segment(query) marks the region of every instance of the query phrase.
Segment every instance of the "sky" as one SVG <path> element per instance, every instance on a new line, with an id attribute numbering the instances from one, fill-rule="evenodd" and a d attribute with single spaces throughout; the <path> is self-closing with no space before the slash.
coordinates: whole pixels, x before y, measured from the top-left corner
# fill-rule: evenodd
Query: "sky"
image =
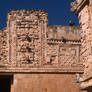
<path id="1" fill-rule="evenodd" d="M 70 3 L 74 1 L 75 0 L 0 0 L 0 29 L 2 29 L 6 26 L 7 14 L 9 12 L 13 9 L 40 9 L 44 10 L 48 12 L 48 18 L 49 22 L 47 22 L 51 25 L 69 25 L 69 20 L 71 20 L 75 22 L 75 25 L 79 25 L 77 16 L 73 13 L 70 12 Z"/>

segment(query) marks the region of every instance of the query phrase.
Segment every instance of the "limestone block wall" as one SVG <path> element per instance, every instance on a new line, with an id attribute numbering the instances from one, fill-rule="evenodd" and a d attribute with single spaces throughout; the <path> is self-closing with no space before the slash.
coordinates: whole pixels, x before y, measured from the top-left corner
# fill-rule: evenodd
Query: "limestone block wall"
<path id="1" fill-rule="evenodd" d="M 50 65 L 58 68 L 65 69 L 66 71 L 70 69 L 70 71 L 75 70 L 76 72 L 76 69 L 80 69 L 80 70 L 84 67 L 82 66 L 83 62 L 79 59 L 81 59 L 80 54 L 81 43 L 80 40 L 81 38 L 80 33 L 81 29 L 79 27 L 67 26 L 66 27 L 62 26 L 48 26 L 47 36 L 47 40 L 46 55 L 46 60 L 45 65 Z"/>
<path id="2" fill-rule="evenodd" d="M 7 34 L 3 40 L 6 40 L 7 43 L 5 47 L 4 48 L 5 52 L 7 49 L 7 60 L 6 58 L 2 58 L 6 60 L 5 62 L 9 62 L 7 66 L 10 66 L 6 69 L 4 68 L 0 71 L 15 72 L 68 72 L 83 72 L 83 63 L 81 60 L 80 51 L 81 47 L 81 43 L 80 39 L 81 39 L 80 33 L 81 31 L 80 27 L 72 26 L 48 25 L 48 13 L 42 10 L 12 10 L 8 15 L 6 31 L 2 31 L 2 36 L 4 32 L 5 33 Z M 0 45 L 3 47 L 4 45 L 1 43 Z"/>
<path id="3" fill-rule="evenodd" d="M 74 79 L 75 79 L 75 74 L 64 74 L 66 73 L 62 74 L 64 73 L 58 74 L 52 74 L 44 73 L 46 74 L 39 73 L 37 74 L 15 74 L 14 76 L 14 80 L 13 84 L 14 88 L 14 92 L 62 92 L 60 91 L 65 92 L 83 92 L 85 91 L 80 91 L 79 84 L 80 83 L 76 83 Z"/>
<path id="4" fill-rule="evenodd" d="M 84 72 L 85 70 L 84 74 L 85 72 L 84 76 L 84 80 L 89 77 L 91 76 L 89 70 L 91 69 L 90 66 L 90 61 L 92 57 L 92 33 L 91 28 L 90 24 L 91 26 L 90 22 L 91 18 L 90 13 L 90 8 L 88 3 L 86 3 L 85 8 L 84 6 L 81 12 L 80 10 L 78 17 L 79 17 L 80 25 L 82 29 L 81 34 L 82 39 L 81 40 L 81 46 L 82 46 L 80 54 L 82 56 L 82 60 L 83 60 L 85 67 L 85 68 Z"/>
<path id="5" fill-rule="evenodd" d="M 83 60 L 86 61 L 87 61 L 87 56 L 90 55 L 90 46 L 89 48 L 90 44 L 90 41 L 89 43 L 90 38 L 88 38 L 90 35 L 90 28 L 89 19 L 90 21 L 89 12 L 89 8 L 87 4 L 85 8 L 84 6 L 84 8 L 79 14 L 79 21 L 82 29 L 81 32 L 82 39 L 81 42 L 82 40 L 81 45 L 82 43 L 81 55 L 83 56 Z"/>
<path id="6" fill-rule="evenodd" d="M 8 54 L 9 56 L 8 51 L 9 51 L 8 44 L 8 32 L 6 28 L 4 31 L 0 31 L 0 68 L 4 68 L 5 67 L 9 64 L 8 59 Z"/>
<path id="7" fill-rule="evenodd" d="M 26 66 L 26 67 L 28 66 L 32 67 L 30 66 L 40 66 L 43 60 L 44 62 L 45 58 L 45 51 L 46 37 L 47 21 L 48 23 L 47 16 L 48 16 L 46 12 L 45 11 L 37 10 L 39 11 L 33 10 L 14 10 L 16 11 L 11 11 L 8 15 L 8 20 L 7 25 L 9 33 L 9 42 L 10 40 L 9 47 L 10 49 L 9 62 L 11 62 L 13 66 L 21 67 Z"/>
<path id="8" fill-rule="evenodd" d="M 1 61 L 0 59 L 0 64 L 3 63 L 3 65 L 8 64 L 5 68 L 0 69 L 0 73 L 4 73 L 4 74 L 8 73 L 13 76 L 13 80 L 11 86 L 11 90 L 14 92 L 64 92 L 80 92 L 79 84 L 75 82 L 75 74 L 78 73 L 83 73 L 83 63 L 80 59 L 80 53 L 81 43 L 80 38 L 81 40 L 80 31 L 81 30 L 79 27 L 69 26 L 66 27 L 62 26 L 49 26 L 48 23 L 48 15 L 45 11 L 39 10 L 14 10 L 9 13 L 8 14 L 7 28 L 5 31 L 1 31 L 0 34 L 0 55 Z"/>
<path id="9" fill-rule="evenodd" d="M 82 78 L 80 78 L 81 80 L 79 81 L 82 81 L 81 86 L 82 90 L 83 89 L 89 88 L 87 90 L 89 89 L 90 91 L 89 87 L 92 87 L 92 0 L 80 0 L 81 2 L 82 3 L 76 1 L 71 4 L 72 6 L 73 13 L 74 11 L 78 14 L 81 30 L 82 28 L 81 33 L 81 38 L 82 36 L 81 43 L 81 48 L 80 55 L 82 58 L 83 63 L 84 61 L 85 70 L 84 68 L 84 73 Z M 76 4 L 76 7 L 73 5 Z M 90 92 L 89 90 L 88 92 Z"/>
<path id="10" fill-rule="evenodd" d="M 54 25 L 49 25 L 48 28 L 47 35 L 47 39 L 59 39 L 60 40 L 65 39 L 69 41 L 69 40 L 72 41 L 79 41 L 81 39 L 80 32 L 81 34 L 81 30 L 79 26 L 68 26 Z"/>

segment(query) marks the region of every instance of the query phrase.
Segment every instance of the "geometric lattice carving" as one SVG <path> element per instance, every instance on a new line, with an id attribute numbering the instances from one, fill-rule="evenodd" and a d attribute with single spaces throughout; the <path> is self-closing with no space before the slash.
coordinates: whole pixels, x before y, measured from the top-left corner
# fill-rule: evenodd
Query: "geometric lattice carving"
<path id="1" fill-rule="evenodd" d="M 60 66 L 69 68 L 70 67 L 74 66 L 78 66 L 79 60 L 79 51 L 78 47 L 74 46 L 66 46 L 62 47 L 62 45 L 59 49 L 59 62 Z"/>

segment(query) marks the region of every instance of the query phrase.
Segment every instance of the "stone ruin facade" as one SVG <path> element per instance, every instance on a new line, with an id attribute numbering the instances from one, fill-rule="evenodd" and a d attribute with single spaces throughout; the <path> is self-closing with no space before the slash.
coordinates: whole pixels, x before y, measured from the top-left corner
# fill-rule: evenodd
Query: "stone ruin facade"
<path id="1" fill-rule="evenodd" d="M 71 3 L 72 8 L 70 9 L 77 14 L 79 19 L 81 30 L 82 28 L 81 33 L 81 38 L 82 36 L 81 43 L 81 49 L 80 53 L 82 53 L 81 56 L 82 59 L 81 59 L 84 63 L 85 66 L 83 75 L 81 75 L 83 76 L 79 78 L 79 82 L 81 83 L 80 88 L 87 91 L 88 92 L 92 92 L 92 0 L 76 0 L 75 2 Z"/>
<path id="2" fill-rule="evenodd" d="M 1 42 L 0 50 L 1 48 L 0 55 L 0 65 L 3 71 L 4 68 L 7 71 L 17 71 L 15 70 L 20 71 L 27 69 L 30 70 L 35 68 L 36 71 L 43 71 L 48 68 L 48 72 L 52 68 L 61 71 L 65 70 L 66 71 L 82 71 L 83 68 L 82 65 L 83 62 L 81 62 L 80 53 L 81 43 L 80 38 L 81 40 L 80 31 L 80 27 L 70 26 L 60 26 L 48 25 L 48 16 L 47 12 L 39 10 L 12 10 L 8 15 L 7 27 L 6 27 L 4 31 L 1 31 L 1 35 L 0 36 L 1 39 L 0 44 Z"/>
<path id="3" fill-rule="evenodd" d="M 92 52 L 88 53 L 86 50 L 86 48 L 92 49 L 92 48 L 90 48 L 85 44 L 86 42 L 84 41 L 85 39 L 81 42 L 81 34 L 85 34 L 90 31 L 85 32 L 81 30 L 81 28 L 77 26 L 64 26 L 52 25 L 48 25 L 48 13 L 42 10 L 13 10 L 8 14 L 7 21 L 7 27 L 2 31 L 0 31 L 0 81 L 5 79 L 10 80 L 8 88 L 9 88 L 9 92 L 53 92 L 80 92 L 80 83 L 76 83 L 75 74 L 83 74 L 84 67 L 83 63 L 84 63 L 82 56 L 82 55 L 86 55 L 91 53 Z M 88 23 L 89 18 L 88 17 L 85 21 L 81 20 L 82 21 Z M 86 12 L 86 15 L 88 11 L 87 9 L 84 13 Z M 3 82 L 0 86 L 3 84 L 6 85 Z M 84 26 L 88 28 L 88 26 L 85 26 L 85 23 Z M 5 92 L 4 89 L 1 89 Z M 87 42 L 89 45 L 88 41 Z"/>

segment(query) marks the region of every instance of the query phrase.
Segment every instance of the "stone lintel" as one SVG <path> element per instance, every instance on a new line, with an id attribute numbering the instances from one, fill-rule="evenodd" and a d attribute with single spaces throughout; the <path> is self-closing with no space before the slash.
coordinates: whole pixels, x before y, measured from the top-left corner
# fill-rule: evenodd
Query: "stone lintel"
<path id="1" fill-rule="evenodd" d="M 32 69 L 26 68 L 10 68 L 4 69 L 0 69 L 0 73 L 5 73 L 3 74 L 8 73 L 66 73 L 77 74 L 75 73 L 83 74 L 83 68 L 81 67 L 77 67 L 77 69 L 71 69 L 73 68 L 68 69 L 62 68 L 30 68 Z"/>

